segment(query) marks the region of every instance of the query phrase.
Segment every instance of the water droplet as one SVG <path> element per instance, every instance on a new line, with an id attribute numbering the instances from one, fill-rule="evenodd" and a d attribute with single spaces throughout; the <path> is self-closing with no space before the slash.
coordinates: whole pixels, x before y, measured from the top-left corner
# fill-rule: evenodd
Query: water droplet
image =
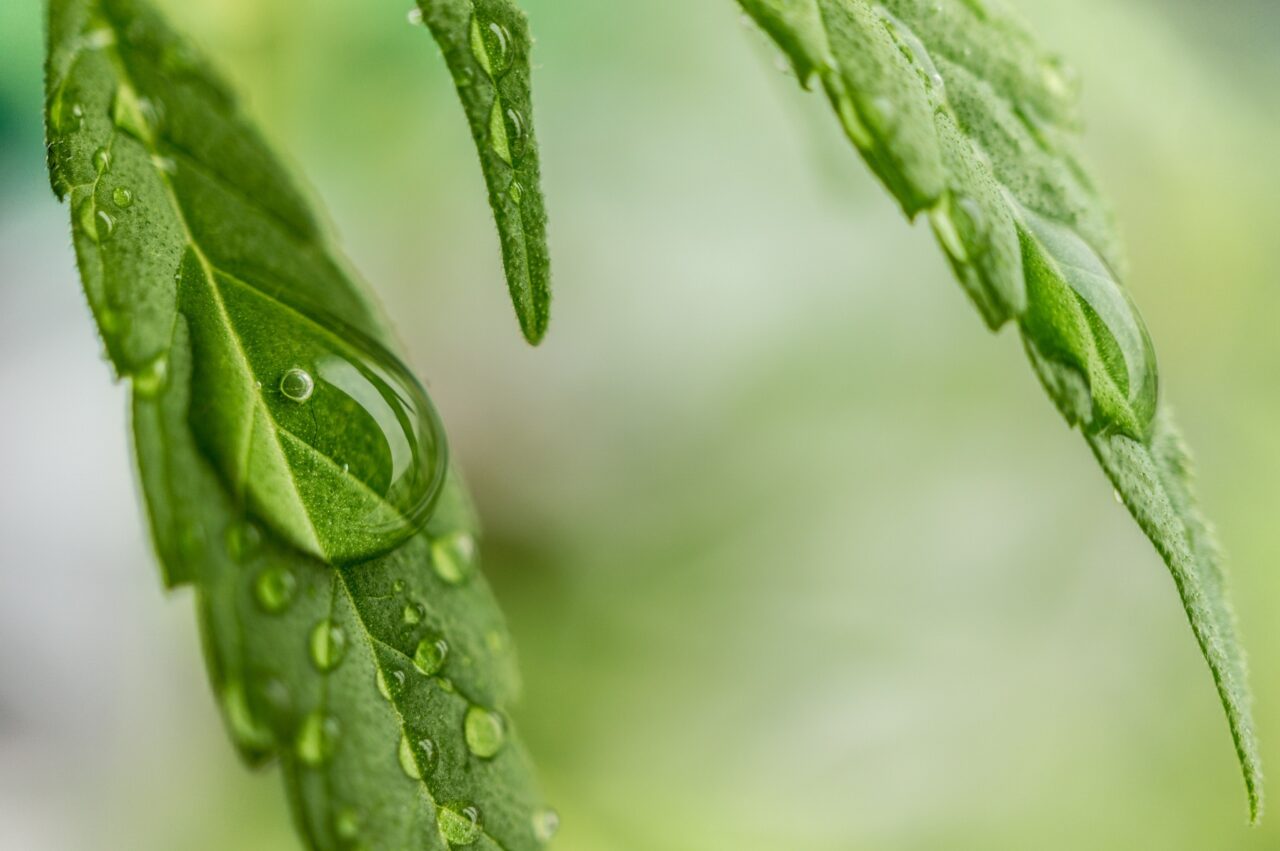
<path id="1" fill-rule="evenodd" d="M 945 93 L 944 80 L 923 41 L 907 24 L 880 6 L 877 10 L 885 26 L 902 52 L 917 70 L 930 88 L 940 95 Z"/>
<path id="2" fill-rule="evenodd" d="M 1116 503 L 1123 505 L 1124 501 L 1122 496 L 1119 490 L 1113 490 L 1113 497 Z"/>
<path id="3" fill-rule="evenodd" d="M 422 738 L 413 743 L 406 734 L 401 738 L 398 750 L 398 757 L 400 765 L 405 774 L 412 779 L 419 780 L 425 775 L 429 775 L 434 771 L 438 756 L 438 750 L 433 741 L 427 738 Z"/>
<path id="4" fill-rule="evenodd" d="M 437 826 L 442 837 L 452 845 L 469 845 L 475 842 L 481 834 L 480 813 L 476 806 L 464 804 L 444 804 L 437 807 Z"/>
<path id="5" fill-rule="evenodd" d="M 177 165 L 174 159 L 157 154 L 153 154 L 151 158 L 152 163 L 155 168 L 165 174 L 172 175 L 177 172 Z"/>
<path id="6" fill-rule="evenodd" d="M 1033 256 L 1027 261 L 1028 307 L 1021 320 L 1031 342 L 1043 356 L 1065 362 L 1083 375 L 1089 386 L 1095 414 L 1091 427 L 1095 431 L 1119 430 L 1143 442 L 1149 435 L 1158 404 L 1158 368 L 1150 335 L 1135 305 L 1104 258 L 1076 231 L 1020 205 L 1017 209 L 1024 231 L 1024 239 L 1032 246 Z M 1074 307 L 1083 319 L 1078 328 L 1065 329 L 1063 315 Z M 1059 282 L 1065 283 L 1074 297 L 1074 305 L 1064 299 Z"/>
<path id="7" fill-rule="evenodd" d="M 114 218 L 104 210 L 98 209 L 95 216 L 95 241 L 104 242 L 110 238 L 114 232 L 115 225 Z"/>
<path id="8" fill-rule="evenodd" d="M 289 568 L 282 566 L 272 566 L 260 571 L 254 583 L 254 593 L 257 604 L 267 614 L 280 614 L 288 608 L 295 598 L 298 585 L 295 575 Z"/>
<path id="9" fill-rule="evenodd" d="M 280 391 L 287 398 L 298 403 L 303 403 L 310 399 L 315 389 L 315 381 L 308 371 L 295 367 L 286 371 L 280 381 Z"/>
<path id="10" fill-rule="evenodd" d="M 246 521 L 235 521 L 228 526 L 225 533 L 225 540 L 228 553 L 232 559 L 239 563 L 245 563 L 257 554 L 261 548 L 262 538 L 262 533 L 253 523 Z"/>
<path id="11" fill-rule="evenodd" d="M 93 153 L 93 165 L 98 174 L 101 175 L 110 170 L 112 158 L 110 150 L 105 147 L 100 147 Z"/>
<path id="12" fill-rule="evenodd" d="M 508 147 L 510 158 L 509 162 L 519 160 L 523 157 L 527 136 L 527 130 L 525 120 L 522 114 L 514 108 L 507 108 L 503 114 Z"/>
<path id="13" fill-rule="evenodd" d="M 81 231 L 92 241 L 96 243 L 100 240 L 97 227 L 97 207 L 93 197 L 89 196 L 82 201 L 77 212 L 77 222 Z"/>
<path id="14" fill-rule="evenodd" d="M 309 643 L 312 662 L 319 671 L 327 673 L 337 668 L 344 658 L 347 647 L 347 638 L 343 629 L 326 618 L 318 622 L 311 631 Z"/>
<path id="15" fill-rule="evenodd" d="M 537 840 L 544 843 L 550 841 L 558 832 L 560 824 L 560 818 L 556 810 L 549 808 L 544 808 L 534 813 L 532 820 L 533 833 Z"/>
<path id="16" fill-rule="evenodd" d="M 240 746 L 259 751 L 267 749 L 272 743 L 271 733 L 254 715 L 250 707 L 243 683 L 239 680 L 231 680 L 224 685 L 221 694 L 222 707 L 233 736 Z"/>
<path id="17" fill-rule="evenodd" d="M 475 538 L 467 532 L 456 532 L 434 540 L 431 549 L 433 569 L 442 580 L 451 585 L 459 585 L 466 581 L 474 571 L 477 550 Z"/>
<path id="18" fill-rule="evenodd" d="M 126 209 L 132 205 L 133 201 L 133 194 L 131 190 L 121 186 L 114 189 L 112 195 L 113 202 L 119 209 Z"/>
<path id="19" fill-rule="evenodd" d="M 364 560 L 391 550 L 419 530 L 431 515 L 447 469 L 445 435 L 433 406 L 413 374 L 381 344 L 311 304 L 284 303 L 288 296 L 266 297 L 252 287 L 222 280 L 218 285 L 229 310 L 254 320 L 236 324 L 251 366 L 267 376 L 268 390 L 259 392 L 271 425 L 250 435 L 251 444 L 280 457 L 289 470 L 296 499 L 280 500 L 280 466 L 242 463 L 246 453 L 239 436 L 220 431 L 214 423 L 194 422 L 198 437 L 234 492 L 242 492 L 252 511 L 290 545 L 339 566 Z M 196 369 L 192 392 L 196 398 L 216 390 L 211 384 L 218 379 L 236 380 L 225 372 Z M 189 253 L 182 274 L 194 276 L 199 262 Z M 296 330 L 282 351 L 283 329 Z M 279 364 L 296 364 L 282 371 Z"/>
<path id="20" fill-rule="evenodd" d="M 406 582 L 402 579 L 396 579 L 393 583 L 393 591 L 398 594 L 403 592 L 406 587 Z"/>
<path id="21" fill-rule="evenodd" d="M 132 373 L 132 384 L 134 392 L 146 398 L 153 398 L 164 388 L 167 382 L 168 370 L 168 356 L 163 354 L 157 356 Z"/>
<path id="22" fill-rule="evenodd" d="M 406 680 L 406 674 L 400 670 L 393 670 L 389 674 L 379 667 L 374 678 L 379 692 L 386 700 L 391 701 L 402 693 Z"/>
<path id="23" fill-rule="evenodd" d="M 421 622 L 425 614 L 425 609 L 421 603 L 410 601 L 403 607 L 402 618 L 405 625 L 415 625 Z"/>
<path id="24" fill-rule="evenodd" d="M 301 723 L 295 741 L 295 752 L 298 758 L 304 765 L 314 768 L 322 766 L 332 758 L 340 735 L 340 725 L 337 718 L 316 709 L 308 714 Z"/>
<path id="25" fill-rule="evenodd" d="M 112 30 L 106 27 L 99 27 L 84 34 L 84 44 L 87 49 L 92 50 L 99 50 L 114 45 L 116 42 L 115 34 Z"/>
<path id="26" fill-rule="evenodd" d="M 523 187 L 519 181 L 513 181 L 509 187 L 508 194 L 512 201 L 518 205 L 522 202 L 524 192 Z"/>
<path id="27" fill-rule="evenodd" d="M 434 675 L 440 671 L 447 657 L 449 648 L 445 639 L 439 636 L 429 635 L 421 640 L 417 646 L 414 656 L 414 665 L 422 673 L 429 676 Z"/>
<path id="28" fill-rule="evenodd" d="M 334 829 L 338 837 L 349 842 L 357 838 L 361 828 L 361 820 L 359 812 L 354 807 L 342 807 L 334 817 Z"/>
<path id="29" fill-rule="evenodd" d="M 421 26 L 424 22 L 424 17 L 421 8 L 416 6 L 407 11 L 406 18 L 409 25 L 414 26 Z"/>
<path id="30" fill-rule="evenodd" d="M 127 85 L 122 85 L 117 88 L 111 107 L 111 117 L 116 126 L 125 132 L 144 142 L 149 143 L 153 142 L 155 126 L 158 118 L 158 112 L 152 102 L 138 97 L 133 88 Z"/>
<path id="31" fill-rule="evenodd" d="M 511 58 L 511 35 L 504 25 L 493 21 L 483 21 L 478 17 L 473 17 L 471 29 L 471 47 L 477 61 L 490 77 L 496 78 L 503 74 L 509 66 Z"/>
<path id="32" fill-rule="evenodd" d="M 473 705 L 468 709 L 464 721 L 464 733 L 468 749 L 475 755 L 482 758 L 492 758 L 501 750 L 505 742 L 506 732 L 506 725 L 501 715 L 487 709 Z"/>

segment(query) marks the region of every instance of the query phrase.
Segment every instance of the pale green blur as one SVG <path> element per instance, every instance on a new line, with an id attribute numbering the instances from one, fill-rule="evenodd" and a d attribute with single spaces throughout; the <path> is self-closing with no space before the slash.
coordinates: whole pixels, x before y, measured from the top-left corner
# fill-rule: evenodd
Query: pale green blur
<path id="1" fill-rule="evenodd" d="M 1166 570 L 1035 382 L 1012 332 L 989 336 L 923 227 L 910 228 L 846 143 L 820 97 L 802 93 L 730 0 L 526 0 L 537 38 L 535 103 L 551 221 L 555 295 L 548 341 L 536 351 L 523 344 L 507 297 L 479 168 L 445 68 L 426 32 L 405 22 L 408 0 L 168 0 L 163 5 L 216 56 L 272 139 L 311 180 L 357 266 L 382 296 L 440 411 L 485 520 L 484 564 L 512 622 L 526 683 L 516 720 L 562 818 L 562 851 L 848 851 L 852 849 L 1263 849 L 1280 847 L 1280 812 L 1249 830 L 1245 796 L 1221 709 Z M 40 11 L 35 0 L 0 4 L 0 456 L 6 470 L 0 530 L 0 848 L 153 850 L 295 849 L 278 776 L 238 766 L 205 686 L 189 591 L 165 599 L 147 547 L 126 452 L 122 389 L 110 389 L 72 266 L 65 219 L 44 179 L 40 126 Z M 1200 463 L 1203 502 L 1220 526 L 1252 669 L 1265 763 L 1280 767 L 1280 333 L 1278 91 L 1280 6 L 1268 0 L 1011 0 L 1083 76 L 1089 152 L 1131 247 L 1129 285 L 1158 347 L 1163 397 L 1174 405 Z"/>

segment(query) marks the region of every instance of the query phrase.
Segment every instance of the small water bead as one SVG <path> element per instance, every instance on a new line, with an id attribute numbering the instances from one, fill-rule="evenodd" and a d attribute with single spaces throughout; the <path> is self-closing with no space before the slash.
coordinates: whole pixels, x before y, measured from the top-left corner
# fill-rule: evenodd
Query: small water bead
<path id="1" fill-rule="evenodd" d="M 465 804 L 444 804 L 437 808 L 437 826 L 442 837 L 450 844 L 463 846 L 472 844 L 480 837 L 482 830 L 480 823 L 480 812 L 476 806 Z"/>
<path id="2" fill-rule="evenodd" d="M 163 354 L 157 356 L 132 373 L 132 384 L 134 392 L 146 398 L 154 398 L 166 386 L 168 375 L 168 356 Z"/>
<path id="3" fill-rule="evenodd" d="M 97 228 L 97 207 L 93 197 L 89 196 L 82 201 L 77 209 L 76 219 L 79 229 L 92 241 L 97 243 L 99 239 Z"/>
<path id="4" fill-rule="evenodd" d="M 359 813 L 354 807 L 342 807 L 334 817 L 334 829 L 338 837 L 348 842 L 357 838 L 361 828 L 361 818 Z"/>
<path id="5" fill-rule="evenodd" d="M 298 403 L 304 403 L 310 399 L 315 389 L 315 380 L 308 371 L 295 367 L 286 371 L 280 381 L 280 391 L 286 398 Z"/>
<path id="6" fill-rule="evenodd" d="M 112 159 L 111 151 L 105 147 L 100 147 L 93 153 L 93 165 L 98 174 L 101 175 L 110 170 Z"/>
<path id="7" fill-rule="evenodd" d="M 392 701 L 401 694 L 406 682 L 406 674 L 400 670 L 394 670 L 389 673 L 378 667 L 375 677 L 375 681 L 379 692 L 385 700 Z"/>
<path id="8" fill-rule="evenodd" d="M 549 808 L 544 808 L 534 813 L 532 820 L 532 827 L 535 838 L 542 843 L 549 842 L 558 832 L 560 825 L 560 818 L 556 810 Z"/>
<path id="9" fill-rule="evenodd" d="M 434 742 L 428 738 L 422 738 L 414 742 L 406 735 L 402 735 L 398 749 L 398 760 L 403 771 L 410 779 L 419 780 L 433 773 L 439 757 L 438 750 Z"/>
<path id="10" fill-rule="evenodd" d="M 503 112 L 508 148 L 512 162 L 520 160 L 523 156 L 527 139 L 527 126 L 523 116 L 516 108 L 508 108 Z"/>
<path id="11" fill-rule="evenodd" d="M 506 738 L 506 723 L 500 714 L 473 704 L 468 710 L 464 720 L 464 736 L 469 750 L 478 757 L 488 759 L 496 755 L 504 746 Z"/>
<path id="12" fill-rule="evenodd" d="M 420 623 L 425 615 L 425 607 L 420 603 L 411 601 L 406 603 L 403 609 L 402 616 L 403 624 L 411 626 Z"/>
<path id="13" fill-rule="evenodd" d="M 95 240 L 99 242 L 104 242 L 110 238 L 114 232 L 115 226 L 114 218 L 104 210 L 98 209 L 95 216 Z"/>
<path id="14" fill-rule="evenodd" d="M 424 17 L 421 8 L 416 6 L 407 11 L 406 18 L 409 25 L 414 26 L 421 26 L 424 22 Z"/>
<path id="15" fill-rule="evenodd" d="M 309 643 L 311 660 L 319 671 L 327 673 L 337 668 L 345 656 L 347 648 L 347 638 L 343 629 L 326 618 L 317 623 L 311 631 Z"/>
<path id="16" fill-rule="evenodd" d="M 260 571 L 254 583 L 254 593 L 257 604 L 267 614 L 279 614 L 287 610 L 295 598 L 298 586 L 297 578 L 289 568 L 281 566 L 272 566 Z"/>
<path id="17" fill-rule="evenodd" d="M 428 635 L 419 641 L 414 654 L 414 666 L 423 674 L 429 676 L 435 675 L 441 670 L 448 655 L 449 647 L 445 639 L 436 635 Z"/>
<path id="18" fill-rule="evenodd" d="M 513 181 L 508 190 L 508 194 L 512 201 L 518 205 L 522 203 L 524 191 L 522 184 L 518 181 Z"/>
<path id="19" fill-rule="evenodd" d="M 474 571 L 477 548 L 474 536 L 466 532 L 455 532 L 437 539 L 432 544 L 431 551 L 433 568 L 438 577 L 450 585 L 460 585 L 470 577 Z"/>
<path id="20" fill-rule="evenodd" d="M 312 768 L 320 767 L 329 761 L 335 752 L 341 729 L 337 718 L 320 710 L 315 710 L 308 714 L 300 724 L 294 745 L 296 757 L 305 765 Z"/>
<path id="21" fill-rule="evenodd" d="M 471 47 L 477 61 L 490 77 L 496 78 L 503 74 L 510 65 L 512 40 L 510 33 L 505 26 L 495 21 L 483 21 L 478 17 L 473 17 L 471 29 Z"/>
<path id="22" fill-rule="evenodd" d="M 114 189 L 112 193 L 112 199 L 114 204 L 121 209 L 127 209 L 133 204 L 133 194 L 130 189 L 121 186 Z"/>

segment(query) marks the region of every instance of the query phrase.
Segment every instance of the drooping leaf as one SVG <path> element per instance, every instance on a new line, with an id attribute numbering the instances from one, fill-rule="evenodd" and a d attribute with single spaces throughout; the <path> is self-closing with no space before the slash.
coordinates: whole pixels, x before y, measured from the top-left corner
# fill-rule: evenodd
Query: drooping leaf
<path id="1" fill-rule="evenodd" d="M 519 688 L 508 633 L 477 565 L 475 520 L 460 480 L 447 470 L 442 430 L 419 383 L 397 358 L 390 330 L 359 283 L 348 274 L 306 203 L 203 59 L 141 0 L 54 0 L 49 5 L 47 88 L 49 166 L 55 192 L 71 203 L 74 244 L 84 286 L 112 364 L 131 384 L 137 462 L 167 585 L 194 585 L 209 673 L 230 734 L 247 760 L 280 760 L 300 833 L 312 849 L 538 848 L 550 823 L 534 786 L 530 766 L 504 715 Z"/>
<path id="2" fill-rule="evenodd" d="M 532 42 L 526 16 L 511 0 L 418 0 L 420 14 L 442 51 L 472 130 L 499 235 L 508 286 L 525 338 L 536 345 L 546 333 L 550 304 L 550 261 L 547 240 L 547 219 L 541 185 L 540 162 L 533 120 L 530 58 Z"/>
<path id="3" fill-rule="evenodd" d="M 1242 654 L 1224 584 L 1220 556 L 1192 492 L 1187 457 L 1167 410 L 1159 408 L 1156 359 L 1147 329 L 1121 281 L 1124 267 L 1112 220 L 1076 150 L 1080 125 L 1074 74 L 1061 60 L 1045 52 L 1021 23 L 996 0 L 738 0 L 785 53 L 804 87 L 820 85 L 849 138 L 911 219 L 925 211 L 959 281 L 993 330 L 1015 321 L 1039 378 L 1070 424 L 1080 426 L 1108 477 L 1171 571 L 1225 709 L 1247 787 L 1251 820 L 1259 820 L 1262 803 L 1261 771 Z"/>

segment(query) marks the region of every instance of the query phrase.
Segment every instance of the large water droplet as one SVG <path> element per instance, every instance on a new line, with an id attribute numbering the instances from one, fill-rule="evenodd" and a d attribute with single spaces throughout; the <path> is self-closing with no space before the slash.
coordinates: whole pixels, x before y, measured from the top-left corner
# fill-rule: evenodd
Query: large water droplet
<path id="1" fill-rule="evenodd" d="M 306 716 L 299 727 L 295 742 L 295 753 L 300 761 L 305 765 L 313 768 L 321 766 L 328 762 L 334 754 L 340 734 L 340 725 L 337 718 L 319 710 L 314 710 Z"/>
<path id="2" fill-rule="evenodd" d="M 473 17 L 471 28 L 471 47 L 477 61 L 490 76 L 496 78 L 504 73 L 510 65 L 512 44 L 510 32 L 499 22 L 483 20 L 479 17 Z"/>
<path id="3" fill-rule="evenodd" d="M 437 674 L 443 666 L 448 654 L 448 644 L 444 638 L 434 635 L 429 635 L 421 639 L 415 650 L 414 659 L 414 665 L 421 673 L 430 676 Z"/>
<path id="4" fill-rule="evenodd" d="M 1042 356 L 1067 362 L 1087 379 L 1093 399 L 1095 420 L 1090 427 L 1095 431 L 1119 430 L 1144 442 L 1150 431 L 1158 405 L 1158 368 L 1150 335 L 1134 303 L 1107 262 L 1075 230 L 1019 205 L 1018 215 L 1035 246 L 1027 264 L 1030 303 L 1021 323 Z M 1088 330 L 1065 327 L 1057 281 L 1067 284 L 1085 320 Z"/>
<path id="5" fill-rule="evenodd" d="M 292 294 L 266 293 L 234 279 L 218 276 L 215 294 L 197 258 L 188 253 L 181 276 L 191 299 L 219 297 L 235 327 L 245 364 L 238 368 L 224 359 L 225 339 L 214 326 L 192 323 L 195 360 L 192 400 L 218 397 L 236 389 L 257 401 L 255 427 L 248 432 L 224 428 L 216 418 L 191 415 L 198 438 L 234 491 L 244 493 L 250 510 L 293 546 L 336 565 L 363 561 L 391 550 L 418 531 L 430 516 L 443 485 L 447 465 L 444 431 L 425 392 L 409 370 L 379 343 L 316 307 L 294 302 Z"/>
<path id="6" fill-rule="evenodd" d="M 492 758 L 502 749 L 506 738 L 506 725 L 502 716 L 490 710 L 474 705 L 468 709 L 464 721 L 465 740 L 469 750 L 475 755 L 482 758 Z"/>
<path id="7" fill-rule="evenodd" d="M 96 171 L 100 176 L 110 170 L 112 159 L 111 151 L 105 147 L 100 147 L 94 152 L 93 159 L 93 163 Z"/>
<path id="8" fill-rule="evenodd" d="M 388 673 L 379 667 L 374 678 L 379 692 L 386 700 L 391 701 L 400 695 L 406 682 L 406 674 L 400 670 L 393 670 Z"/>
<path id="9" fill-rule="evenodd" d="M 467 532 L 456 532 L 434 540 L 431 548 L 432 566 L 437 575 L 448 584 L 459 585 L 466 581 L 473 573 L 477 551 L 475 538 Z"/>
<path id="10" fill-rule="evenodd" d="M 125 187 L 120 186 L 115 188 L 112 193 L 112 198 L 113 202 L 118 208 L 125 209 L 131 206 L 133 202 L 133 194 L 131 190 Z"/>
<path id="11" fill-rule="evenodd" d="M 437 823 L 440 834 L 450 845 L 470 845 L 478 839 L 481 833 L 480 812 L 475 806 L 466 804 L 444 804 L 437 807 Z"/>
<path id="12" fill-rule="evenodd" d="M 549 808 L 543 808 L 535 813 L 532 818 L 532 826 L 534 835 L 537 840 L 544 843 L 550 841 L 558 832 L 560 824 L 560 818 L 556 810 Z"/>
<path id="13" fill-rule="evenodd" d="M 297 367 L 286 370 L 280 381 L 280 391 L 286 398 L 298 403 L 304 403 L 311 397 L 315 388 L 315 382 L 309 372 Z"/>
<path id="14" fill-rule="evenodd" d="M 280 614 L 288 608 L 295 598 L 298 585 L 296 577 L 289 568 L 282 566 L 271 566 L 260 572 L 254 582 L 254 596 L 259 607 L 265 612 L 271 614 Z"/>
<path id="15" fill-rule="evenodd" d="M 319 622 L 312 629 L 309 640 L 310 654 L 313 663 L 318 670 L 326 673 L 337 668 L 345 656 L 347 647 L 347 640 L 345 632 L 341 627 L 326 619 Z"/>

